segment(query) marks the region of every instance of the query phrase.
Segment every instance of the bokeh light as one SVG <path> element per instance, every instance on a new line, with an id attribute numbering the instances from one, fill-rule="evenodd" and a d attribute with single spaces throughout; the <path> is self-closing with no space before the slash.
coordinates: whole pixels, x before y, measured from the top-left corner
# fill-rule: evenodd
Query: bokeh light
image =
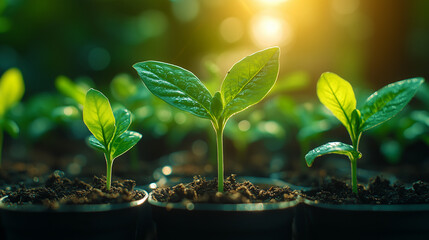
<path id="1" fill-rule="evenodd" d="M 252 39 L 257 46 L 261 47 L 267 47 L 277 45 L 285 45 L 289 43 L 292 39 L 292 30 L 289 24 L 285 20 L 271 15 L 264 14 L 253 16 L 251 23 L 251 35 Z"/>

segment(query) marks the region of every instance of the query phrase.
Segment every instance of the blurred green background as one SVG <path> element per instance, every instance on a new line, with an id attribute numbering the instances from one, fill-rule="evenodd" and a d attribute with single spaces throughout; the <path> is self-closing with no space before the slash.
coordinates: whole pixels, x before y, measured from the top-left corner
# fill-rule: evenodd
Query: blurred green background
<path id="1" fill-rule="evenodd" d="M 152 162 L 175 151 L 188 150 L 198 157 L 212 159 L 212 131 L 209 123 L 202 122 L 190 115 L 174 110 L 149 94 L 131 67 L 136 62 L 147 60 L 158 60 L 178 65 L 193 72 L 208 85 L 210 92 L 214 92 L 233 63 L 258 50 L 274 45 L 281 46 L 281 69 L 278 83 L 266 101 L 235 117 L 228 124 L 226 145 L 226 165 L 237 171 L 246 169 L 251 172 L 266 168 L 264 173 L 303 168 L 303 155 L 311 148 L 329 140 L 348 141 L 346 132 L 319 103 L 315 93 L 315 85 L 321 73 L 327 71 L 334 72 L 351 82 L 361 103 L 374 91 L 391 82 L 418 76 L 429 78 L 429 0 L 396 1 L 388 0 L 367 1 L 357 0 L 175 0 L 166 1 L 132 0 L 125 1 L 103 0 L 0 0 L 0 74 L 14 66 L 22 71 L 26 87 L 23 103 L 13 112 L 23 128 L 22 139 L 18 141 L 9 152 L 12 158 L 24 158 L 22 154 L 16 154 L 16 145 L 35 146 L 39 149 L 53 149 L 57 153 L 51 158 L 88 150 L 76 149 L 64 150 L 56 139 L 66 136 L 81 142 L 88 133 L 80 121 L 79 105 L 57 92 L 55 81 L 59 75 L 66 76 L 84 89 L 95 87 L 106 93 L 114 104 L 124 105 L 134 112 L 136 122 L 134 128 L 144 133 L 137 158 Z M 414 165 L 424 174 L 429 168 L 428 150 L 429 138 L 428 90 L 426 85 L 406 110 L 390 122 L 372 131 L 362 140 L 363 164 L 359 166 L 377 170 L 400 163 Z M 68 163 L 78 160 L 73 157 Z"/>

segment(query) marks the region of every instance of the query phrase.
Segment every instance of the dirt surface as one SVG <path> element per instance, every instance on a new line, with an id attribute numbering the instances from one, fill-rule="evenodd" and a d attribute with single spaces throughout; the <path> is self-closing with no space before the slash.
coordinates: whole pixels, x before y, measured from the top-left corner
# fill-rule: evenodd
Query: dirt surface
<path id="1" fill-rule="evenodd" d="M 105 187 L 105 177 L 99 178 L 95 176 L 90 184 L 78 179 L 71 180 L 54 173 L 49 176 L 43 187 L 29 188 L 23 187 L 9 193 L 6 202 L 13 204 L 24 204 L 28 203 L 35 204 L 41 204 L 53 209 L 57 208 L 62 204 L 94 204 L 117 203 L 129 202 L 134 200 L 143 199 L 144 193 L 133 190 L 136 183 L 132 180 L 112 181 L 111 188 L 108 192 Z"/>
<path id="2" fill-rule="evenodd" d="M 278 202 L 295 200 L 297 196 L 297 192 L 292 190 L 288 187 L 280 188 L 282 187 L 271 186 L 263 187 L 257 186 L 247 181 L 240 183 L 235 180 L 235 175 L 228 176 L 224 183 L 224 193 L 217 192 L 217 179 L 207 180 L 199 176 L 194 177 L 193 182 L 186 184 L 181 184 L 171 187 L 159 187 L 153 191 L 153 198 L 158 201 L 163 202 L 179 202 L 187 200 L 197 203 L 248 203 L 271 202 Z"/>
<path id="3" fill-rule="evenodd" d="M 353 194 L 350 185 L 344 181 L 333 179 L 325 183 L 319 188 L 303 193 L 304 197 L 311 200 L 317 200 L 323 203 L 342 204 L 420 204 L 429 203 L 429 184 L 425 182 L 419 181 L 413 183 L 411 187 L 406 187 L 402 184 L 392 184 L 387 180 L 378 176 L 370 180 L 367 187 L 358 184 L 358 195 Z"/>

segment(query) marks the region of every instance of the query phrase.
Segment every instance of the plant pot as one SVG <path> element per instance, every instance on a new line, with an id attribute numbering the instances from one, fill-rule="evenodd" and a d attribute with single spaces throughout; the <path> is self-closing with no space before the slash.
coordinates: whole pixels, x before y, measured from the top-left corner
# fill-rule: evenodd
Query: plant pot
<path id="1" fill-rule="evenodd" d="M 144 211 L 144 203 L 148 197 L 147 191 L 139 190 L 145 193 L 145 198 L 127 203 L 113 204 L 73 205 L 62 205 L 57 209 L 53 210 L 41 205 L 10 205 L 3 203 L 7 196 L 0 199 L 1 220 L 4 236 L 0 236 L 0 239 L 101 239 L 105 240 L 110 239 L 134 239 L 142 234 L 138 228 L 141 224 L 143 218 L 141 212 Z"/>
<path id="2" fill-rule="evenodd" d="M 429 204 L 386 205 L 357 205 L 349 204 L 341 205 L 320 203 L 305 199 L 301 205 L 297 208 L 297 216 L 294 224 L 295 232 L 295 239 L 394 239 L 429 239 L 429 230 L 428 226 L 429 218 Z"/>
<path id="3" fill-rule="evenodd" d="M 153 199 L 150 193 L 148 201 L 152 209 L 152 215 L 156 225 L 156 230 L 158 239 L 261 239 L 291 239 L 292 235 L 292 222 L 294 217 L 295 207 L 298 203 L 297 200 L 288 202 L 268 203 L 230 204 L 200 203 L 183 202 L 179 203 L 173 203 L 159 202 Z M 250 179 L 253 183 L 270 184 L 282 182 L 259 178 L 259 181 Z"/>

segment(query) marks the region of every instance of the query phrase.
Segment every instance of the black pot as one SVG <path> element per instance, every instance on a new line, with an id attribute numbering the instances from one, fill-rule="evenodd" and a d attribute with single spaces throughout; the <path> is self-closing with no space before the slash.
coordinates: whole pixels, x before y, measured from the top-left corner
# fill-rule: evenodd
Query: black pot
<path id="1" fill-rule="evenodd" d="M 308 200 L 305 200 L 297 209 L 296 220 L 294 224 L 295 230 L 295 239 L 376 239 L 429 239 L 429 204 L 392 205 L 351 205 L 353 204 L 342 205 L 326 204 Z"/>
<path id="2" fill-rule="evenodd" d="M 149 194 L 149 203 L 152 209 L 152 215 L 156 225 L 156 231 L 158 239 L 254 239 L 292 239 L 292 222 L 294 217 L 295 207 L 298 203 L 298 201 L 275 203 L 230 204 L 186 203 L 168 203 L 155 201 Z M 257 182 L 250 179 L 255 184 L 271 184 L 280 182 L 282 181 L 262 180 L 260 177 Z"/>
<path id="3" fill-rule="evenodd" d="M 3 203 L 7 196 L 0 199 L 1 220 L 4 236 L 0 236 L 0 239 L 6 239 L 10 240 L 21 239 L 100 239 L 104 240 L 115 239 L 135 239 L 142 234 L 137 227 L 143 225 L 139 222 L 143 218 L 144 204 L 148 197 L 147 191 L 139 190 L 145 192 L 145 197 L 139 200 L 127 203 L 113 204 L 75 205 L 62 205 L 58 209 L 52 210 L 40 205 L 10 205 Z"/>

